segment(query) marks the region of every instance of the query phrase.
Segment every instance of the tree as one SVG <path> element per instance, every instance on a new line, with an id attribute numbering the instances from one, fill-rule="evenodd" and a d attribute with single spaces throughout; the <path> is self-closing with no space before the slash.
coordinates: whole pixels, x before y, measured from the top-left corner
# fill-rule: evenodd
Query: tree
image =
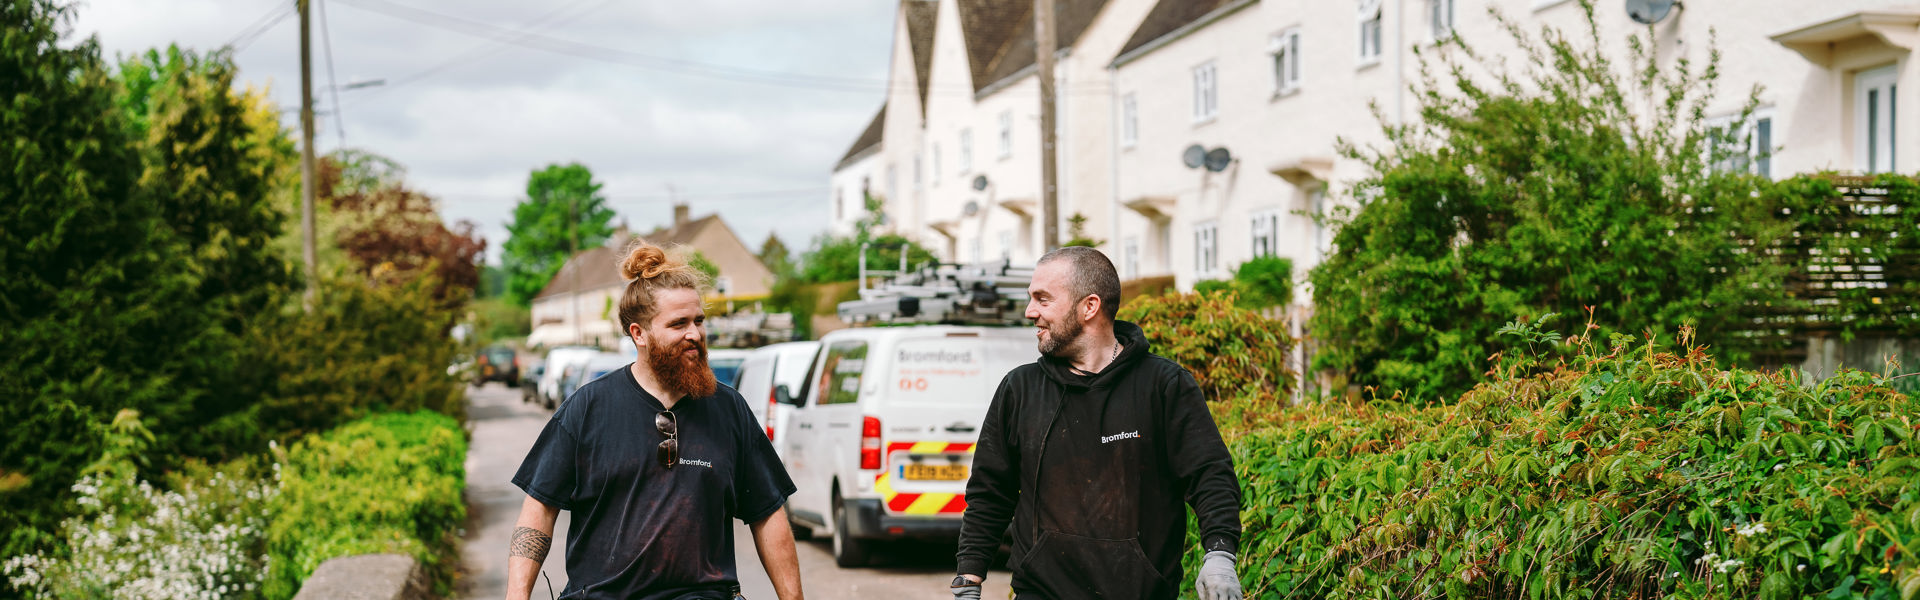
<path id="1" fill-rule="evenodd" d="M 815 239 L 814 247 L 801 257 L 800 278 L 813 283 L 854 280 L 858 278 L 862 246 L 866 246 L 866 260 L 870 269 L 888 270 L 897 268 L 902 254 L 906 253 L 908 268 L 936 260 L 931 252 L 903 236 L 896 234 L 876 234 L 872 232 L 887 220 L 882 210 L 883 201 L 869 194 L 865 199 L 867 216 L 855 222 L 855 233 L 850 236 L 823 235 Z"/>
<path id="2" fill-rule="evenodd" d="M 101 450 L 104 426 L 124 409 L 134 409 L 156 433 L 155 454 L 168 466 L 187 456 L 216 456 L 227 449 L 202 445 L 203 425 L 248 399 L 247 373 L 237 365 L 248 312 L 274 308 L 277 291 L 295 280 L 270 243 L 284 223 L 269 194 L 277 169 L 273 133 L 256 128 L 246 99 L 232 92 L 234 67 L 226 54 L 199 56 L 173 49 L 130 60 L 117 76 L 103 63 L 97 40 L 61 40 L 72 9 L 46 0 L 4 0 L 0 8 L 0 128 L 10 139 L 0 146 L 0 214 L 8 215 L 0 255 L 0 333 L 14 359 L 1 375 L 0 431 L 0 556 L 21 554 L 49 541 L 44 535 L 69 511 L 72 481 Z"/>
<path id="3" fill-rule="evenodd" d="M 1682 325 L 1697 326 L 1702 340 L 1738 347 L 1731 330 L 1745 307 L 1770 300 L 1779 271 L 1742 246 L 1781 232 L 1755 198 L 1766 183 L 1752 176 L 1710 170 L 1731 149 L 1713 142 L 1702 115 L 1716 92 L 1718 53 L 1712 49 L 1703 68 L 1682 57 L 1665 68 L 1645 36 L 1630 37 L 1631 63 L 1621 70 L 1605 55 L 1591 0 L 1581 0 L 1588 21 L 1581 40 L 1548 28 L 1536 38 L 1498 14 L 1528 63 L 1517 72 L 1479 56 L 1457 39 L 1448 42 L 1439 65 L 1423 65 L 1422 73 L 1448 75 L 1423 81 L 1417 119 L 1403 126 L 1385 125 L 1386 147 L 1364 149 L 1343 141 L 1344 154 L 1367 163 L 1375 173 L 1357 184 L 1360 209 L 1349 215 L 1330 215 L 1339 225 L 1333 253 L 1310 273 L 1316 307 L 1310 324 L 1322 347 L 1314 366 L 1350 375 L 1353 382 L 1430 400 L 1460 393 L 1487 369 L 1495 327 L 1511 321 L 1590 309 L 1598 333 L 1680 332 Z M 1571 337 L 1587 333 L 1578 319 L 1558 325 Z M 1753 110 L 1755 89 L 1740 120 Z"/>
<path id="4" fill-rule="evenodd" d="M 1076 246 L 1091 247 L 1096 248 L 1105 244 L 1105 240 L 1091 238 L 1086 234 L 1085 229 L 1088 218 L 1081 213 L 1076 212 L 1067 219 L 1068 223 L 1069 240 L 1063 243 L 1061 247 Z"/>
<path id="5" fill-rule="evenodd" d="M 503 265 L 509 273 L 508 297 L 518 305 L 528 306 L 577 249 L 591 248 L 601 244 L 614 232 L 610 224 L 615 212 L 606 206 L 606 199 L 600 192 L 603 184 L 594 180 L 590 169 L 578 163 L 554 164 L 532 173 L 527 184 L 527 198 L 515 207 L 513 220 L 508 226 L 510 236 L 503 247 Z"/>
<path id="6" fill-rule="evenodd" d="M 784 243 L 775 235 L 770 233 L 757 254 L 757 258 L 778 278 L 789 275 L 793 270 L 794 266 L 791 252 Z"/>
<path id="7" fill-rule="evenodd" d="M 457 222 L 450 229 L 442 220 L 431 197 L 407 187 L 400 179 L 405 171 L 392 161 L 366 152 L 326 157 L 320 167 L 318 194 L 345 224 L 335 242 L 349 257 L 356 270 L 377 280 L 391 282 L 416 278 L 430 270 L 435 276 L 434 296 L 449 308 L 470 300 L 480 282 L 480 260 L 486 244 L 475 234 L 475 225 L 468 221 Z"/>

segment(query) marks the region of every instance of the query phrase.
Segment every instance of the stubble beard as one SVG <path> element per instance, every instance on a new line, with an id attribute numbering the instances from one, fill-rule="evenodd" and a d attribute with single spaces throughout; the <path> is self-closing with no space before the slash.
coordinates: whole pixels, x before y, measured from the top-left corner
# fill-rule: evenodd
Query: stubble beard
<path id="1" fill-rule="evenodd" d="M 1064 321 L 1058 321 L 1047 326 L 1048 336 L 1039 342 L 1038 349 L 1041 354 L 1049 356 L 1067 358 L 1071 356 L 1079 339 L 1084 332 L 1084 325 L 1077 320 L 1070 318 Z"/>
<path id="2" fill-rule="evenodd" d="M 717 382 L 707 362 L 708 352 L 703 340 L 692 341 L 680 340 L 660 340 L 647 333 L 649 341 L 648 348 L 648 365 L 657 381 L 669 391 L 683 393 L 695 398 L 710 396 L 717 391 Z M 697 354 L 689 355 L 684 352 L 690 348 L 697 349 Z"/>

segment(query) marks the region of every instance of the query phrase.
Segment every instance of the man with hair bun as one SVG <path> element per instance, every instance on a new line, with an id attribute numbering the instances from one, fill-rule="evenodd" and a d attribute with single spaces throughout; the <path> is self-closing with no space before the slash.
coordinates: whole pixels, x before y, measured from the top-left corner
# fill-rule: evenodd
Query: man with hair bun
<path id="1" fill-rule="evenodd" d="M 1115 319 L 1121 298 L 1118 274 L 1105 255 L 1089 247 L 1063 247 L 1044 254 L 1034 270 L 1025 317 L 1034 321 L 1040 360 L 1008 372 L 994 395 L 981 428 L 969 482 L 951 593 L 956 600 L 981 600 L 981 583 L 1005 533 L 1011 537 L 1011 587 L 1019 600 L 1117 599 L 1172 600 L 1179 592 L 1187 537 L 1187 507 L 1196 513 L 1202 559 L 1194 591 L 1200 600 L 1240 600 L 1243 596 L 1234 565 L 1240 533 L 1240 489 L 1228 453 L 1194 377 L 1177 363 L 1151 353 L 1148 341 L 1139 326 Z"/>
<path id="2" fill-rule="evenodd" d="M 617 309 L 622 325 L 640 355 L 633 364 L 580 386 L 554 413 L 511 482 L 527 493 L 511 542 L 507 599 L 527 600 L 550 548 L 554 524 L 561 509 L 573 512 L 565 555 L 568 583 L 561 599 L 726 600 L 739 597 L 732 518 L 748 523 L 760 558 L 780 600 L 802 600 L 799 569 L 784 502 L 796 489 L 742 397 L 731 387 L 717 383 L 707 363 L 702 295 L 708 281 L 697 269 L 644 241 L 633 244 L 619 267 L 627 283 Z"/>

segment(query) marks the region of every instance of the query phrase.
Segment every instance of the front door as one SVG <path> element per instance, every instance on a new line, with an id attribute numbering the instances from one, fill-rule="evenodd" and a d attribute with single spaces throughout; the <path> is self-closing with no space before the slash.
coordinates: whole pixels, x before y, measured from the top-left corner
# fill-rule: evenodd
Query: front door
<path id="1" fill-rule="evenodd" d="M 1857 145 L 1856 159 L 1862 172 L 1871 174 L 1894 171 L 1898 149 L 1895 141 L 1896 119 L 1897 72 L 1893 65 L 1859 72 L 1855 77 L 1855 105 Z"/>

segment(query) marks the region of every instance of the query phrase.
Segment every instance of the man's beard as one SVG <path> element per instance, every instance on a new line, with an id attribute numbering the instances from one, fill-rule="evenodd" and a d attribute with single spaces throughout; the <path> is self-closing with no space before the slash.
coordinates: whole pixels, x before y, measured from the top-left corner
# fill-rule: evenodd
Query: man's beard
<path id="1" fill-rule="evenodd" d="M 1070 318 L 1047 326 L 1048 336 L 1039 343 L 1038 351 L 1043 355 L 1059 357 L 1069 357 L 1073 350 L 1076 343 L 1084 332 L 1084 325 L 1077 320 Z"/>
<path id="2" fill-rule="evenodd" d="M 694 398 L 710 396 L 716 392 L 717 382 L 707 362 L 708 353 L 703 340 L 692 341 L 680 340 L 661 340 L 648 333 L 648 366 L 661 385 L 670 391 L 684 393 Z M 690 356 L 684 352 L 690 348 L 698 349 L 697 354 Z"/>

